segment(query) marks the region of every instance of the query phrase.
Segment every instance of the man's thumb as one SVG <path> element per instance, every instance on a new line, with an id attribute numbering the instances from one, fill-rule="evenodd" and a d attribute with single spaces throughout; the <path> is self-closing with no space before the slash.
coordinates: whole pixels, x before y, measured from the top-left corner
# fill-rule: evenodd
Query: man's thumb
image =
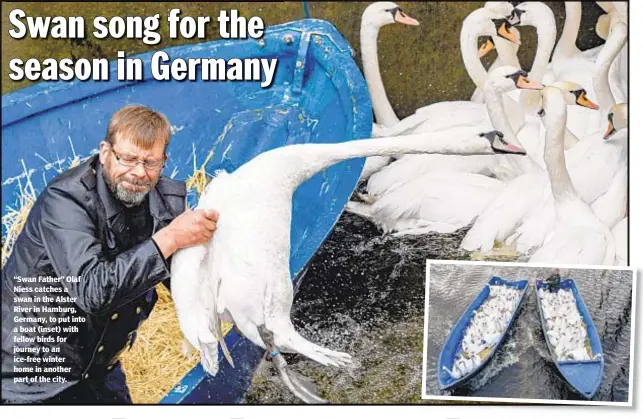
<path id="1" fill-rule="evenodd" d="M 217 221 L 219 217 L 219 213 L 215 210 L 213 209 L 209 209 L 205 211 L 205 213 L 206 217 L 215 221 Z"/>

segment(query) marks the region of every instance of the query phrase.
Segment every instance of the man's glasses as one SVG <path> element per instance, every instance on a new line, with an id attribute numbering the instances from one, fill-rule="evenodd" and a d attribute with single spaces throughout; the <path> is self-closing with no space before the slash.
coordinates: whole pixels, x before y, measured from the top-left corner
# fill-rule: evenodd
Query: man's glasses
<path id="1" fill-rule="evenodd" d="M 126 156 L 119 155 L 114 149 L 110 147 L 110 148 L 119 164 L 128 167 L 137 167 L 138 163 L 142 163 L 145 169 L 156 170 L 165 165 L 165 159 L 159 161 L 154 159 L 140 160 L 137 158 Z"/>

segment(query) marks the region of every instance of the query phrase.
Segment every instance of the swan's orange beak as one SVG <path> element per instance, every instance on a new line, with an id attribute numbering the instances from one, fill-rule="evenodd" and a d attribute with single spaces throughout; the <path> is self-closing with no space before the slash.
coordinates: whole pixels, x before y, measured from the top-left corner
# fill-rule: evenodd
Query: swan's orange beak
<path id="1" fill-rule="evenodd" d="M 508 28 L 508 24 L 505 20 L 498 29 L 497 31 L 498 35 L 504 38 L 517 45 L 521 45 L 521 43 L 517 36 L 510 32 Z"/>
<path id="2" fill-rule="evenodd" d="M 479 58 L 481 58 L 488 54 L 490 52 L 496 47 L 490 37 L 483 43 L 479 49 L 478 54 Z"/>
<path id="3" fill-rule="evenodd" d="M 609 120 L 608 123 L 608 128 L 603 138 L 606 140 L 610 138 L 615 132 L 616 130 L 611 120 Z"/>
<path id="4" fill-rule="evenodd" d="M 599 106 L 595 103 L 586 98 L 586 94 L 587 93 L 583 92 L 578 96 L 576 103 L 581 106 L 596 110 L 598 110 Z"/>
<path id="5" fill-rule="evenodd" d="M 545 87 L 541 83 L 533 82 L 529 81 L 526 77 L 522 76 L 519 76 L 516 85 L 517 88 L 522 89 L 537 90 L 541 90 Z"/>
<path id="6" fill-rule="evenodd" d="M 394 20 L 399 23 L 400 23 L 413 26 L 418 26 L 419 22 L 411 17 L 400 10 L 398 9 L 395 14 Z"/>

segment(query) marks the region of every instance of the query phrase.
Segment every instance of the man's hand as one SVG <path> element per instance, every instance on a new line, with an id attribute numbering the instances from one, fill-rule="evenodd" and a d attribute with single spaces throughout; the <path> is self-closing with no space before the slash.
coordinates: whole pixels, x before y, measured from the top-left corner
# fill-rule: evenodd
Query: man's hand
<path id="1" fill-rule="evenodd" d="M 218 212 L 214 210 L 206 210 L 198 209 L 196 210 L 188 210 L 177 217 L 167 226 L 156 233 L 152 238 L 157 244 L 166 260 L 172 254 L 178 250 L 184 248 L 207 243 L 211 238 L 216 229 L 217 223 L 219 216 Z"/>

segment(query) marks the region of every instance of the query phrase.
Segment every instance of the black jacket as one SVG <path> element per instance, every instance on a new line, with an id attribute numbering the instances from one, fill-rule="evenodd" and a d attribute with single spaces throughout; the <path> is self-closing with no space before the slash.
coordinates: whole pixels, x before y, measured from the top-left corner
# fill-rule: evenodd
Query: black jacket
<path id="1" fill-rule="evenodd" d="M 138 326 L 149 314 L 157 300 L 155 286 L 163 281 L 169 287 L 169 261 L 165 260 L 151 236 L 185 210 L 185 184 L 162 176 L 138 212 L 128 209 L 112 197 L 102 176 L 102 167 L 96 155 L 84 163 L 56 177 L 39 196 L 2 272 L 2 398 L 7 401 L 26 402 L 45 400 L 83 380 L 99 379 L 112 369 L 120 352 L 132 346 Z M 16 382 L 16 377 L 26 377 L 37 382 Z M 15 368 L 34 368 L 18 372 Z"/>

